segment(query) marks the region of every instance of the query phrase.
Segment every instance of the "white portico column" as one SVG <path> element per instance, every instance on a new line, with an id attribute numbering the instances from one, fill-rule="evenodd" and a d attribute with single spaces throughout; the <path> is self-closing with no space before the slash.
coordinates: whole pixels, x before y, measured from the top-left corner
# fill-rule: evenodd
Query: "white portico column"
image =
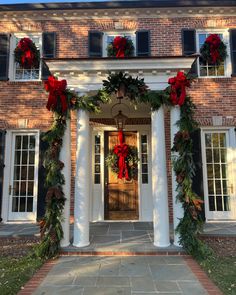
<path id="1" fill-rule="evenodd" d="M 175 230 L 179 222 L 179 219 L 183 217 L 183 210 L 182 206 L 180 202 L 176 200 L 177 193 L 176 188 L 177 190 L 177 185 L 175 173 L 172 166 L 172 187 L 173 207 L 173 216 L 174 236 L 174 245 L 178 246 L 182 246 L 179 243 L 179 234 L 176 233 Z M 171 147 L 173 146 L 174 138 L 175 134 L 179 131 L 177 124 L 176 126 L 176 122 L 180 119 L 180 110 L 179 106 L 174 106 L 176 107 L 172 107 L 170 114 L 171 137 Z M 176 155 L 176 154 L 177 153 L 173 154 Z"/>
<path id="2" fill-rule="evenodd" d="M 89 186 L 91 174 L 90 176 L 89 172 L 89 160 L 90 155 L 89 153 L 90 149 L 89 144 L 89 117 L 86 111 L 79 110 L 77 113 L 77 139 L 76 162 L 75 192 L 74 209 L 74 238 L 73 245 L 77 247 L 84 247 L 89 245 Z"/>
<path id="3" fill-rule="evenodd" d="M 70 208 L 71 186 L 71 129 L 70 125 L 71 123 L 70 119 L 67 119 L 66 128 L 63 138 L 63 143 L 62 148 L 60 154 L 60 159 L 64 164 L 64 166 L 62 172 L 65 178 L 65 183 L 63 186 L 63 191 L 66 199 L 64 208 L 63 213 L 63 218 L 62 225 L 64 237 L 61 241 L 61 247 L 67 247 L 70 243 Z"/>
<path id="4" fill-rule="evenodd" d="M 168 198 L 167 178 L 166 165 L 166 155 L 165 140 L 164 117 L 164 112 L 163 107 L 159 107 L 161 108 L 157 111 L 152 112 L 152 183 L 153 205 L 154 240 L 154 245 L 158 247 L 166 247 L 170 245 L 169 230 Z"/>

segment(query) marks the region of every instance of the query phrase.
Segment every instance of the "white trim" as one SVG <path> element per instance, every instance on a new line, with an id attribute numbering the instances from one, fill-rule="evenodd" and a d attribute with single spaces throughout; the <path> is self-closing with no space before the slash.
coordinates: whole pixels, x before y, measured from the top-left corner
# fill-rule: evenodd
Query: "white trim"
<path id="1" fill-rule="evenodd" d="M 225 75 L 223 76 L 200 76 L 200 70 L 199 59 L 198 57 L 197 64 L 197 70 L 198 78 L 208 78 L 206 79 L 213 78 L 224 78 L 231 77 L 232 71 L 231 58 L 229 34 L 229 30 L 227 29 L 208 28 L 206 29 L 200 29 L 196 30 L 196 43 L 197 53 L 200 54 L 199 39 L 199 34 L 208 34 L 215 33 L 222 34 L 223 36 L 223 40 L 225 44 L 227 47 L 227 56 L 224 63 L 224 67 Z"/>
<path id="2" fill-rule="evenodd" d="M 4 223 L 9 222 L 13 222 L 11 223 L 18 222 L 36 222 L 37 214 L 37 209 L 38 187 L 38 176 L 39 154 L 39 137 L 40 131 L 33 129 L 16 129 L 12 130 L 7 130 L 6 137 L 5 147 L 6 151 L 12 151 L 5 153 L 5 162 L 4 175 L 3 188 L 2 211 L 2 217 Z M 14 150 L 12 146 L 13 144 L 13 136 L 16 134 L 31 134 L 36 135 L 35 150 L 35 167 L 34 174 L 35 172 L 34 193 L 33 205 L 34 213 L 34 218 L 30 220 L 11 220 L 9 215 L 10 205 L 11 202 L 9 196 L 9 185 L 11 184 L 12 176 L 12 163 Z"/>
<path id="3" fill-rule="evenodd" d="M 37 79 L 15 79 L 15 70 L 14 51 L 15 49 L 17 44 L 16 43 L 16 37 L 22 38 L 27 37 L 32 38 L 30 37 L 35 36 L 39 37 L 39 43 L 40 57 L 43 55 L 42 54 L 42 33 L 36 32 L 22 32 L 18 33 L 15 33 L 11 35 L 10 40 L 10 46 L 9 65 L 9 75 L 8 73 L 9 79 L 10 81 L 19 82 L 29 82 L 39 81 L 41 80 L 42 72 L 42 62 L 41 57 L 40 59 L 39 70 L 39 78 Z"/>

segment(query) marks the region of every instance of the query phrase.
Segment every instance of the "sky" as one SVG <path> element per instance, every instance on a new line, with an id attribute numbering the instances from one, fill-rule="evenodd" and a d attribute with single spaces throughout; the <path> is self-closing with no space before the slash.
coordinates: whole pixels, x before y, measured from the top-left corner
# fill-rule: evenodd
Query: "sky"
<path id="1" fill-rule="evenodd" d="M 0 4 L 9 4 L 26 3 L 45 3 L 62 2 L 101 2 L 101 0 L 81 0 L 83 1 L 77 0 L 72 0 L 68 1 L 64 0 L 27 0 L 29 1 L 25 0 L 0 0 Z M 105 1 L 107 0 L 102 0 Z"/>

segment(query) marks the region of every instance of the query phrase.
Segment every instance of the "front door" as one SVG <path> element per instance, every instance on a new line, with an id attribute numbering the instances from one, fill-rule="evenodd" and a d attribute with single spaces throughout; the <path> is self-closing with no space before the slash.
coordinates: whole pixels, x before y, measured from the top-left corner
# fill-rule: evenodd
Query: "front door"
<path id="1" fill-rule="evenodd" d="M 38 133 L 12 133 L 12 145 L 11 168 L 9 188 L 9 209 L 8 220 L 19 221 L 36 221 L 37 197 L 38 161 L 39 153 L 38 149 L 39 145 Z"/>
<path id="2" fill-rule="evenodd" d="M 139 218 L 138 207 L 138 176 L 135 176 L 134 179 L 128 180 L 122 179 L 118 179 L 116 174 L 106 167 L 105 170 L 105 220 L 136 220 Z M 119 144 L 118 136 L 118 132 L 105 132 L 105 156 L 113 149 L 116 144 Z M 124 142 L 129 145 L 137 147 L 137 132 L 124 132 Z"/>
<path id="3" fill-rule="evenodd" d="M 233 157 L 234 150 L 230 146 L 229 131 L 210 131 L 207 130 L 202 132 L 203 152 L 203 157 L 204 187 L 205 197 L 206 219 L 209 220 L 229 220 L 236 219 L 236 207 L 234 185 L 235 187 L 233 169 L 234 161 L 233 162 L 234 156 Z"/>

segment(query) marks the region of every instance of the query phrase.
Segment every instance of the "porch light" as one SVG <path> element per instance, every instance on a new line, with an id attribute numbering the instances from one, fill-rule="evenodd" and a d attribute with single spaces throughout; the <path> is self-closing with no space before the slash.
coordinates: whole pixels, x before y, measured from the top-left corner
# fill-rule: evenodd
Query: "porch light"
<path id="1" fill-rule="evenodd" d="M 127 116 L 123 114 L 121 110 L 119 110 L 118 114 L 113 117 L 114 119 L 118 130 L 123 130 L 125 126 L 125 123 L 128 118 Z"/>

